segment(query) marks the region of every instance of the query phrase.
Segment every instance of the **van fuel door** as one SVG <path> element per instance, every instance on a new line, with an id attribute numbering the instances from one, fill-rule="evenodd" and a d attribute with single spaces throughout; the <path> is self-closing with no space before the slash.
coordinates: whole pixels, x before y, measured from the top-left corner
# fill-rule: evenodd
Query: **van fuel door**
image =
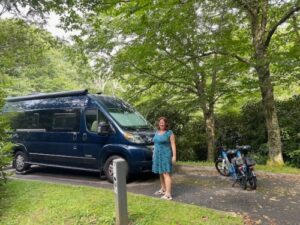
<path id="1" fill-rule="evenodd" d="M 87 133 L 83 133 L 82 136 L 82 141 L 86 141 L 87 139 Z"/>
<path id="2" fill-rule="evenodd" d="M 76 141 L 77 139 L 77 133 L 75 132 L 73 132 L 73 141 Z"/>

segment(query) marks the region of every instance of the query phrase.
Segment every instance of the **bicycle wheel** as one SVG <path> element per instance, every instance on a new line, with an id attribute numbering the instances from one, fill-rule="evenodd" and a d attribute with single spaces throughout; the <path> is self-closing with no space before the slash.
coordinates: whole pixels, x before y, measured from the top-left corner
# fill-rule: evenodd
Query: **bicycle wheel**
<path id="1" fill-rule="evenodd" d="M 218 172 L 223 176 L 229 176 L 229 170 L 227 166 L 223 160 L 221 159 L 217 159 L 216 163 L 215 161 L 215 166 Z"/>
<path id="2" fill-rule="evenodd" d="M 252 190 L 256 190 L 257 186 L 257 179 L 255 175 L 254 177 L 251 171 L 251 176 L 248 180 L 250 187 Z"/>
<path id="3" fill-rule="evenodd" d="M 242 189 L 246 190 L 247 188 L 247 180 L 246 176 L 242 176 L 240 179 L 240 184 Z"/>

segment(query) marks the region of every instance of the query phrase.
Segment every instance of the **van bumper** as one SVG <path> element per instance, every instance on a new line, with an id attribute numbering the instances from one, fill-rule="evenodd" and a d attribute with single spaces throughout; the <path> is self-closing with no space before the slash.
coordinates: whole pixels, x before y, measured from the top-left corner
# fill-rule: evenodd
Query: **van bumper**
<path id="1" fill-rule="evenodd" d="M 131 159 L 129 163 L 131 166 L 131 171 L 130 173 L 134 174 L 150 172 L 152 171 L 152 150 L 151 146 L 129 146 L 129 149 L 128 147 L 131 157 Z"/>
<path id="2" fill-rule="evenodd" d="M 152 172 L 152 161 L 140 161 L 142 162 L 138 162 L 133 165 L 133 168 L 132 172 L 133 174 L 146 173 Z"/>

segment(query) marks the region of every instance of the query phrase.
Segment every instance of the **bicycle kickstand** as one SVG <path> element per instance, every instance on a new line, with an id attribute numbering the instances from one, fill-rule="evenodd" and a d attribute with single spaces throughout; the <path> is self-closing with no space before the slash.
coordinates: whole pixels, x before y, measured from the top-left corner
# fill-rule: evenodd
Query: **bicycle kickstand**
<path id="1" fill-rule="evenodd" d="M 238 183 L 238 180 L 235 180 L 232 185 L 232 187 L 235 187 L 235 184 Z"/>

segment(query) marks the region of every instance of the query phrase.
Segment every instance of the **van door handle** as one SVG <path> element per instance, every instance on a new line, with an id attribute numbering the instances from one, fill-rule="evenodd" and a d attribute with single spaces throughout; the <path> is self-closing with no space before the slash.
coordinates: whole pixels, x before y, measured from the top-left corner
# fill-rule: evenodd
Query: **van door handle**
<path id="1" fill-rule="evenodd" d="M 86 141 L 87 139 L 87 133 L 83 133 L 82 137 L 82 141 Z"/>
<path id="2" fill-rule="evenodd" d="M 76 141 L 77 139 L 77 133 L 75 131 L 73 134 L 73 141 Z"/>

